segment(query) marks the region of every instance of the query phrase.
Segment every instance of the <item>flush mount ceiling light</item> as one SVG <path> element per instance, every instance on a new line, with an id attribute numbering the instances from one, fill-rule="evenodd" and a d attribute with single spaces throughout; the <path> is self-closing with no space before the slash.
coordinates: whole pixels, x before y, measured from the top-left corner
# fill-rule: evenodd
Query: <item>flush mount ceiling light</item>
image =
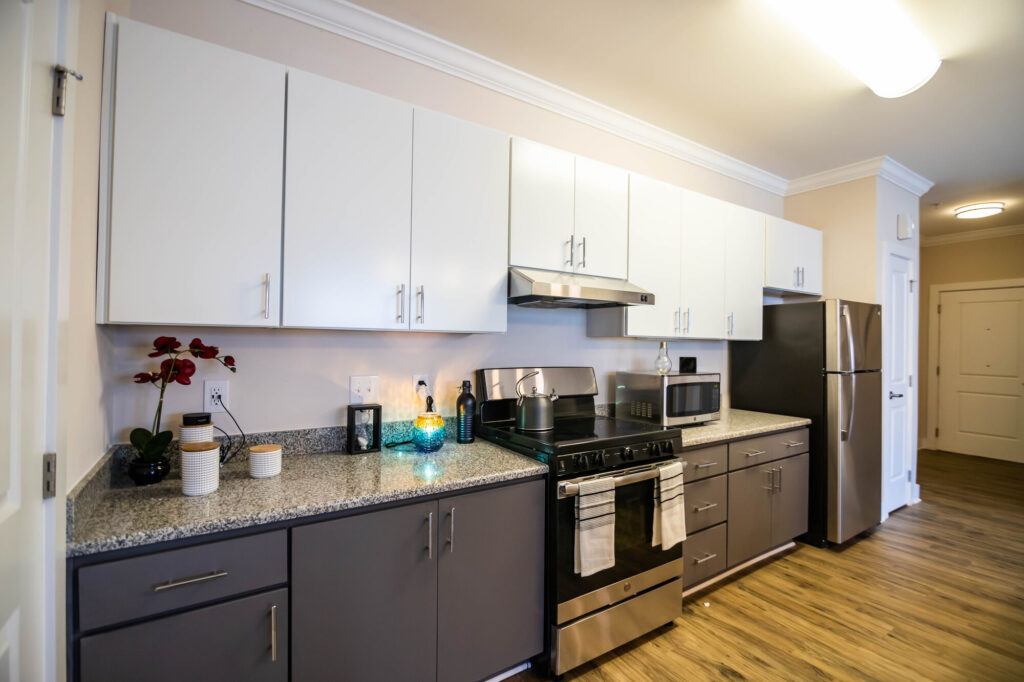
<path id="1" fill-rule="evenodd" d="M 938 70 L 941 60 L 922 34 L 894 0 L 764 0 L 778 11 L 807 37 L 851 72 L 880 97 L 893 98 L 908 94 L 924 85 Z"/>
<path id="2" fill-rule="evenodd" d="M 954 210 L 956 218 L 963 219 L 976 219 L 991 216 L 1005 211 L 1005 204 L 1002 202 L 987 202 L 967 205 Z"/>

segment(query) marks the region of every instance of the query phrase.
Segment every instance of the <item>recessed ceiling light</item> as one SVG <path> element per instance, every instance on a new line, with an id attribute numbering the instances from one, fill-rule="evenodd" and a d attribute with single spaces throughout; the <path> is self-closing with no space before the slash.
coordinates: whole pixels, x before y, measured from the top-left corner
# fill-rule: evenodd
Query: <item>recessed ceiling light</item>
<path id="1" fill-rule="evenodd" d="M 764 0 L 773 6 L 808 38 L 866 84 L 876 95 L 886 98 L 895 98 L 911 93 L 929 81 L 941 64 L 941 60 L 922 34 L 894 0 Z"/>
<path id="2" fill-rule="evenodd" d="M 988 217 L 1005 211 L 1005 204 L 1002 202 L 988 202 L 986 203 L 978 203 L 968 205 L 955 209 L 955 217 L 961 219 L 974 219 Z"/>

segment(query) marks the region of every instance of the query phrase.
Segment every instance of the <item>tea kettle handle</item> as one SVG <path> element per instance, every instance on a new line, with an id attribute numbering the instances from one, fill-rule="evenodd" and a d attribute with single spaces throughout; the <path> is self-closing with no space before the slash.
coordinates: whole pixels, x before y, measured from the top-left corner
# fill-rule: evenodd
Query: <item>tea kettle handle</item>
<path id="1" fill-rule="evenodd" d="M 525 375 L 518 380 L 515 385 L 515 390 L 520 399 L 520 400 L 525 397 L 520 388 L 520 384 L 527 379 L 534 376 L 538 375 L 540 372 L 536 370 Z"/>

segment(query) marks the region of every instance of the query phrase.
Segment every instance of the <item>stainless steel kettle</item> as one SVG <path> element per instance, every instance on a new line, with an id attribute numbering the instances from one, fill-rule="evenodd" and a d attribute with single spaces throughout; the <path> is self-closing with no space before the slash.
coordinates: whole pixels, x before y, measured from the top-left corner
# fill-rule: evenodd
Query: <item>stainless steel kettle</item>
<path id="1" fill-rule="evenodd" d="M 536 385 L 530 394 L 524 394 L 520 387 L 523 381 L 538 374 L 536 370 L 525 375 L 516 382 L 515 388 L 518 396 L 516 414 L 516 428 L 525 431 L 542 431 L 552 429 L 554 420 L 554 410 L 553 403 L 559 398 L 553 388 L 549 394 L 538 393 Z"/>

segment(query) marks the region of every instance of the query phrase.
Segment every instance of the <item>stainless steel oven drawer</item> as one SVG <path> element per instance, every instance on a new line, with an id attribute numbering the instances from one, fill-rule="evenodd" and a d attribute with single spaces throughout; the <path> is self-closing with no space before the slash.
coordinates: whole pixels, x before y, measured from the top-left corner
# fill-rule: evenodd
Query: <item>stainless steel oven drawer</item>
<path id="1" fill-rule="evenodd" d="M 727 477 L 723 475 L 684 485 L 686 533 L 689 534 L 726 520 L 728 510 L 727 499 Z"/>
<path id="2" fill-rule="evenodd" d="M 683 545 L 684 566 L 682 579 L 684 588 L 694 585 L 726 569 L 727 529 L 727 524 L 721 524 L 716 526 L 688 536 Z"/>
<path id="3" fill-rule="evenodd" d="M 696 481 L 726 472 L 728 465 L 728 448 L 726 444 L 712 446 L 686 451 L 680 455 L 687 463 L 684 475 L 686 482 Z"/>
<path id="4" fill-rule="evenodd" d="M 681 616 L 682 608 L 682 579 L 675 579 L 661 586 L 574 622 L 556 629 L 554 648 L 554 673 L 560 675 L 581 664 L 605 653 Z"/>
<path id="5" fill-rule="evenodd" d="M 794 455 L 801 454 L 809 451 L 809 431 L 807 427 L 738 441 L 729 444 L 729 470 L 732 471 Z"/>

